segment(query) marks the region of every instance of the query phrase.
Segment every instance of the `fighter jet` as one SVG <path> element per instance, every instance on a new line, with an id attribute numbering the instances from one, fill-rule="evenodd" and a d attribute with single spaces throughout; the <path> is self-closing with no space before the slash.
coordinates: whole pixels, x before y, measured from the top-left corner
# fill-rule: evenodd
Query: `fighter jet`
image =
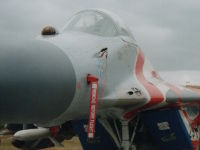
<path id="1" fill-rule="evenodd" d="M 126 150 L 160 149 L 167 150 L 195 150 L 199 148 L 200 135 L 199 130 L 200 116 L 199 112 L 200 96 L 199 86 L 193 85 L 179 84 L 166 80 L 155 70 L 138 45 L 128 26 L 117 16 L 110 12 L 99 9 L 87 9 L 79 12 L 70 18 L 65 26 L 60 31 L 50 26 L 46 27 L 41 31 L 41 35 L 30 41 L 0 46 L 0 121 L 6 123 L 8 130 L 13 131 L 13 145 L 21 149 L 39 149 L 54 146 L 62 146 L 62 141 L 70 139 L 74 136 L 78 136 L 84 150 L 115 150 L 119 149 Z M 174 78 L 178 79 L 182 76 L 175 74 Z"/>

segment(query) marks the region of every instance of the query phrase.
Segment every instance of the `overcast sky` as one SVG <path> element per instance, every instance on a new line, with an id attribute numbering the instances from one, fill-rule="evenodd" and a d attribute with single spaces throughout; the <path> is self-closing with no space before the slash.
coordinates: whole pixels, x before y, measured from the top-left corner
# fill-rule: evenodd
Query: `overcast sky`
<path id="1" fill-rule="evenodd" d="M 161 70 L 200 70 L 200 4 L 200 0 L 124 0 L 0 0 L 0 43 L 13 42 L 17 39 L 21 39 L 22 42 L 24 38 L 35 38 L 40 32 L 43 26 L 52 25 L 57 28 L 61 28 L 69 17 L 78 11 L 89 8 L 101 8 L 106 9 L 115 13 L 123 19 L 131 28 L 135 38 L 146 55 L 156 69 Z"/>

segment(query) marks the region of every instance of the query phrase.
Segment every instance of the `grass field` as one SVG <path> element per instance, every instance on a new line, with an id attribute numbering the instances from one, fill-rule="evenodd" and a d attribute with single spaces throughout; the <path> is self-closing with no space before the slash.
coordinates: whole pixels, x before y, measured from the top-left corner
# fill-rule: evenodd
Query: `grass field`
<path id="1" fill-rule="evenodd" d="M 68 141 L 64 141 L 62 144 L 65 146 L 61 148 L 58 147 L 54 148 L 48 148 L 44 150 L 82 150 L 82 148 L 79 141 L 77 137 L 72 138 L 74 139 Z M 9 136 L 3 136 L 5 137 L 0 137 L 1 139 L 0 150 L 18 150 L 18 149 L 13 147 L 11 143 L 11 138 L 13 137 Z"/>

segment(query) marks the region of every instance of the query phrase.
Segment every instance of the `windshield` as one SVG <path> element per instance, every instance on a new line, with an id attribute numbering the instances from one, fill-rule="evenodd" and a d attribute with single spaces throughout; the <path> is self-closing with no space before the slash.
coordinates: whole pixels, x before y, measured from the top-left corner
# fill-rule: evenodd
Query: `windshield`
<path id="1" fill-rule="evenodd" d="M 69 21 L 65 29 L 65 30 L 69 30 L 76 31 L 84 32 L 101 36 L 116 36 L 117 34 L 117 30 L 114 24 L 111 19 L 104 15 L 100 13 L 92 11 L 85 11 L 87 12 L 82 12 L 72 17 Z"/>

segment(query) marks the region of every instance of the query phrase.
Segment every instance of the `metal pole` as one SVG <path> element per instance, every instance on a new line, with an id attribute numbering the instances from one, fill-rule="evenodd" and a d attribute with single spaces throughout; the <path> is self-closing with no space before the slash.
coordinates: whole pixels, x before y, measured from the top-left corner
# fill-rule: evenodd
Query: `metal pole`
<path id="1" fill-rule="evenodd" d="M 122 149 L 125 150 L 129 150 L 130 143 L 129 136 L 129 130 L 128 121 L 121 121 L 122 127 Z"/>

